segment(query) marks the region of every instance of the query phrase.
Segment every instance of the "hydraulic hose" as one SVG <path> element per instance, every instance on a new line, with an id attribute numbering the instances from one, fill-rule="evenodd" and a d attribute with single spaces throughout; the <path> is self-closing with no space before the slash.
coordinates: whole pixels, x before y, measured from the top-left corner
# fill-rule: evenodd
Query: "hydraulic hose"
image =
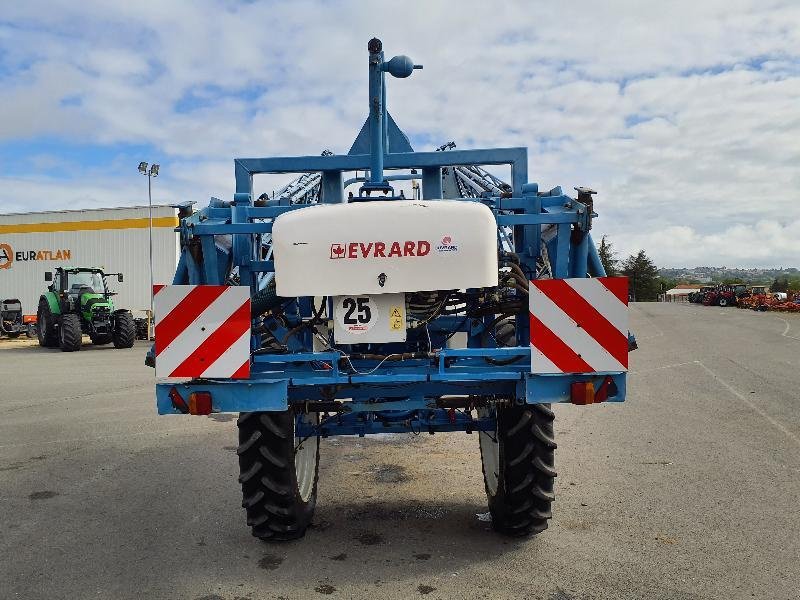
<path id="1" fill-rule="evenodd" d="M 289 299 L 281 297 L 276 294 L 276 288 L 274 278 L 265 288 L 257 292 L 251 296 L 251 311 L 254 316 L 263 314 L 279 306 Z"/>

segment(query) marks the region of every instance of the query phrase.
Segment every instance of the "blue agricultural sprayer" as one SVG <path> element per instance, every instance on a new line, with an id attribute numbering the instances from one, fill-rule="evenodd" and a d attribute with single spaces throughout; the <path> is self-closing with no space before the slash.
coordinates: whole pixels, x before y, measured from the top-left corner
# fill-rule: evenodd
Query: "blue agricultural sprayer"
<path id="1" fill-rule="evenodd" d="M 526 148 L 458 150 L 452 142 L 432 152 L 415 152 L 386 109 L 386 73 L 404 79 L 419 67 L 403 55 L 385 61 L 380 40 L 369 41 L 369 116 L 347 155 L 236 159 L 233 202 L 214 199 L 202 211 L 183 206 L 179 228 L 182 253 L 172 285 L 155 287 L 156 338 L 147 362 L 156 367 L 159 414 L 239 413 L 239 456 L 243 503 L 254 536 L 280 541 L 304 535 L 316 503 L 320 437 L 382 433 L 477 432 L 492 523 L 496 530 L 513 535 L 537 534 L 547 527 L 554 490 L 554 439 L 552 403 L 588 404 L 624 400 L 629 345 L 626 279 L 606 277 L 591 236 L 594 191 L 577 187 L 577 198 L 527 182 Z M 253 197 L 254 174 L 296 174 L 296 178 L 272 196 Z M 396 192 L 392 182 L 411 179 L 412 198 Z M 485 170 L 510 165 L 510 184 Z"/>

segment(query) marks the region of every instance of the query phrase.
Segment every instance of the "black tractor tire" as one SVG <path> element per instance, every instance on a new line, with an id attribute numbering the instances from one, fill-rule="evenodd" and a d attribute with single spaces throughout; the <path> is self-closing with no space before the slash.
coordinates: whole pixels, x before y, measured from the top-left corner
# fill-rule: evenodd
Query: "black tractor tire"
<path id="1" fill-rule="evenodd" d="M 113 335 L 111 334 L 98 334 L 96 335 L 91 335 L 90 337 L 93 345 L 104 345 L 109 343 L 112 341 Z"/>
<path id="2" fill-rule="evenodd" d="M 240 473 L 239 479 L 243 496 L 242 507 L 246 509 L 247 521 L 253 536 L 265 541 L 287 541 L 303 537 L 312 520 L 316 503 L 319 462 L 319 437 L 313 437 L 302 440 L 295 437 L 295 412 L 292 408 L 283 412 L 262 412 L 242 413 L 237 422 L 239 430 L 239 445 L 237 451 L 239 457 Z M 304 416 L 313 423 L 318 422 L 318 414 Z M 303 453 L 296 457 L 296 447 Z"/>
<path id="3" fill-rule="evenodd" d="M 113 343 L 115 348 L 129 348 L 133 347 L 136 335 L 136 326 L 132 314 L 128 311 L 124 311 L 116 314 L 112 336 Z"/>
<path id="4" fill-rule="evenodd" d="M 548 527 L 548 520 L 552 517 L 551 504 L 554 499 L 554 481 L 556 474 L 554 467 L 555 442 L 553 425 L 554 417 L 550 404 L 533 404 L 531 405 L 500 407 L 497 411 L 497 429 L 493 432 L 481 432 L 479 436 L 480 441 L 485 485 L 493 528 L 502 534 L 517 537 L 540 533 Z M 498 469 L 494 476 L 486 471 L 492 463 Z"/>
<path id="5" fill-rule="evenodd" d="M 21 333 L 22 332 L 11 332 L 7 334 L 10 339 L 15 339 L 20 337 Z"/>
<path id="6" fill-rule="evenodd" d="M 730 302 L 727 298 L 721 297 L 718 300 L 718 305 L 721 307 L 726 307 L 728 306 Z"/>
<path id="7" fill-rule="evenodd" d="M 80 319 L 78 315 L 71 313 L 62 315 L 59 331 L 59 343 L 60 349 L 64 352 L 71 352 L 81 350 L 82 334 Z"/>
<path id="8" fill-rule="evenodd" d="M 50 309 L 49 305 L 45 299 L 41 299 L 39 304 L 37 314 L 37 336 L 40 346 L 52 348 L 59 346 L 59 337 L 55 327 L 55 321 Z"/>

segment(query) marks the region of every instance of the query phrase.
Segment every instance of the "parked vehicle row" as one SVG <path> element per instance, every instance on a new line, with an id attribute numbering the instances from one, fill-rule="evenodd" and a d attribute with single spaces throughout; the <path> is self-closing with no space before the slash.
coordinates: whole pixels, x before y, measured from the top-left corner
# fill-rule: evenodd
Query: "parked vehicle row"
<path id="1" fill-rule="evenodd" d="M 736 284 L 732 285 L 728 285 L 706 286 L 701 288 L 699 292 L 689 293 L 688 298 L 689 302 L 706 305 L 721 306 L 723 307 L 736 305 L 739 299 L 750 295 L 750 291 L 745 284 Z"/>
<path id="2" fill-rule="evenodd" d="M 791 302 L 790 295 L 785 292 L 769 292 L 766 286 L 748 286 L 744 284 L 722 284 L 714 286 L 704 286 L 697 292 L 693 292 L 688 295 L 688 302 L 710 306 L 719 306 L 724 307 L 741 305 L 748 308 L 760 306 L 768 306 Z"/>
<path id="3" fill-rule="evenodd" d="M 800 312 L 800 293 L 775 292 L 767 294 L 754 294 L 741 300 L 738 305 L 741 308 L 749 308 L 753 310 L 762 311 Z"/>

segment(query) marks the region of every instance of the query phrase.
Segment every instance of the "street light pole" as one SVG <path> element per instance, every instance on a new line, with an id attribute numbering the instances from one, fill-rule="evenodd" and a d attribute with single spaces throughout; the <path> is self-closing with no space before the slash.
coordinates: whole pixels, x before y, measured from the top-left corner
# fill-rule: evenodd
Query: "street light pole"
<path id="1" fill-rule="evenodd" d="M 149 218 L 149 260 L 150 282 L 150 310 L 151 320 L 154 319 L 154 296 L 153 291 L 154 285 L 153 262 L 153 238 L 152 234 L 153 228 L 152 203 L 152 182 L 151 169 L 148 173 L 148 196 Z"/>
<path id="2" fill-rule="evenodd" d="M 138 169 L 140 173 L 148 177 L 148 198 L 149 220 L 149 261 L 150 283 L 150 297 L 148 337 L 152 336 L 152 325 L 154 317 L 154 283 L 153 260 L 153 230 L 152 197 L 152 179 L 158 176 L 160 166 L 157 164 L 151 164 L 148 170 L 148 162 L 140 162 Z"/>

